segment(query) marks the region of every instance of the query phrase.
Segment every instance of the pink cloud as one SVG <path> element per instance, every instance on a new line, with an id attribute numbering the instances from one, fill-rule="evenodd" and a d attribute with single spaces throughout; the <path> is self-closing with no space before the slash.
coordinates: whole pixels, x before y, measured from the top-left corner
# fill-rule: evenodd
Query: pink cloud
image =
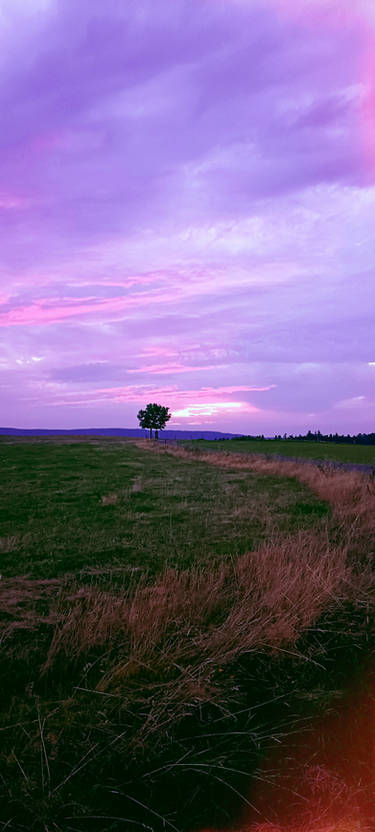
<path id="1" fill-rule="evenodd" d="M 194 416 L 213 415 L 212 407 L 215 407 L 215 415 L 221 412 L 234 414 L 239 411 L 250 413 L 257 413 L 261 411 L 255 405 L 245 402 L 217 401 L 216 396 L 225 397 L 240 392 L 266 392 L 276 385 L 263 387 L 245 386 L 215 387 L 181 390 L 175 385 L 169 385 L 162 387 L 158 387 L 147 385 L 131 385 L 108 388 L 98 388 L 84 393 L 80 392 L 65 392 L 61 394 L 54 390 L 56 396 L 47 403 L 51 406 L 67 405 L 74 406 L 88 406 L 102 402 L 112 402 L 117 404 L 131 402 L 141 404 L 147 401 L 158 401 L 169 406 L 172 410 L 174 416 L 183 418 Z"/>
<path id="2" fill-rule="evenodd" d="M 238 386 L 210 387 L 202 387 L 200 392 L 204 395 L 213 393 L 218 394 L 230 394 L 240 392 L 263 392 L 267 391 L 276 387 L 278 385 L 273 384 L 266 386 L 262 387 L 248 386 Z"/>
<path id="3" fill-rule="evenodd" d="M 202 366 L 192 365 L 184 365 L 180 363 L 174 364 L 148 365 L 144 365 L 138 368 L 128 370 L 129 373 L 141 373 L 158 374 L 163 375 L 200 371 L 223 368 L 226 365 L 206 365 Z"/>
<path id="4" fill-rule="evenodd" d="M 55 400 L 50 400 L 49 404 L 58 406 L 62 404 L 75 405 L 79 404 L 83 405 L 107 401 L 112 401 L 116 403 L 129 402 L 135 402 L 139 403 L 146 399 L 162 399 L 176 395 L 177 388 L 172 386 L 163 388 L 157 388 L 147 385 L 130 385 L 110 388 L 97 388 L 86 393 L 78 392 L 64 392 L 61 398 L 57 392 Z"/>
<path id="5" fill-rule="evenodd" d="M 26 325 L 31 326 L 35 325 L 56 323 L 70 317 L 89 313 L 95 310 L 106 308 L 107 302 L 102 302 L 94 307 L 92 304 L 83 303 L 64 306 L 52 306 L 52 302 L 48 300 L 42 300 L 27 306 L 23 306 L 14 308 L 0 315 L 0 326 L 7 327 L 7 326 Z M 111 308 L 118 308 L 118 304 L 112 304 Z"/>
<path id="6" fill-rule="evenodd" d="M 168 347 L 155 346 L 151 346 L 143 349 L 139 356 L 140 357 L 155 356 L 174 357 L 178 355 L 177 351 Z"/>
<path id="7" fill-rule="evenodd" d="M 124 312 L 129 309 L 146 307 L 152 304 L 171 302 L 175 301 L 175 294 L 166 292 L 141 294 L 128 298 L 121 297 L 104 299 L 93 296 L 89 298 L 78 298 L 62 297 L 57 300 L 46 298 L 41 299 L 27 306 L 16 307 L 0 315 L 0 326 L 28 325 L 28 326 L 57 323 L 67 318 L 104 312 L 109 314 Z"/>
<path id="8" fill-rule="evenodd" d="M 80 279 L 72 281 L 67 285 L 75 287 L 93 286 L 91 285 L 107 287 L 105 286 L 124 288 L 136 285 L 147 285 L 155 282 L 155 276 L 147 274 L 148 275 L 135 275 L 130 276 L 124 275 L 123 279 L 104 279 L 93 277 L 90 279 Z"/>
<path id="9" fill-rule="evenodd" d="M 32 152 L 40 153 L 44 153 L 45 151 L 58 146 L 63 142 L 64 138 L 64 133 L 56 131 L 45 131 L 39 135 L 35 136 L 31 144 L 31 148 Z"/>
<path id="10" fill-rule="evenodd" d="M 252 413 L 260 414 L 260 409 L 246 402 L 231 401 L 233 402 L 218 402 L 196 403 L 190 404 L 181 409 L 172 412 L 172 417 L 183 418 L 214 416 L 223 413 L 232 415 L 236 413 Z"/>
<path id="11" fill-rule="evenodd" d="M 11 194 L 0 193 L 0 209 L 7 210 L 15 210 L 20 209 L 22 210 L 28 208 L 31 204 L 31 200 L 27 198 Z"/>
<path id="12" fill-rule="evenodd" d="M 367 30 L 366 45 L 363 56 L 363 74 L 367 92 L 363 98 L 361 113 L 361 133 L 364 150 L 369 166 L 372 171 L 375 169 L 375 83 L 375 25 L 371 32 Z"/>

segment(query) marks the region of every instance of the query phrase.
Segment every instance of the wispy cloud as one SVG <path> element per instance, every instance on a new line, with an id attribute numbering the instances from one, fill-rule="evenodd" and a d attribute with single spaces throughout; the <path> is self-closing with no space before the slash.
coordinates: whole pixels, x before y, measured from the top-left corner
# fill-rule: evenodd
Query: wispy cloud
<path id="1" fill-rule="evenodd" d="M 209 364 L 201 366 L 197 365 L 187 365 L 175 363 L 169 363 L 171 364 L 149 365 L 144 365 L 138 368 L 129 369 L 128 372 L 131 373 L 142 374 L 146 373 L 152 375 L 170 375 L 195 372 L 221 369 L 223 365 L 217 364 L 211 365 Z"/>
<path id="2" fill-rule="evenodd" d="M 225 399 L 237 393 L 260 393 L 270 391 L 275 385 L 261 387 L 247 386 L 242 385 L 236 386 L 208 387 L 192 389 L 181 389 L 176 385 L 157 386 L 146 384 L 126 385 L 115 387 L 107 387 L 93 388 L 86 392 L 78 391 L 60 390 L 59 385 L 54 382 L 48 383 L 52 396 L 52 390 L 55 400 L 54 404 L 58 404 L 62 399 L 66 402 L 76 403 L 91 403 L 95 401 L 111 400 L 119 402 L 142 402 L 145 398 L 152 399 L 162 399 L 174 405 L 187 400 L 195 402 L 194 406 L 198 406 L 196 402 L 210 402 L 213 397 L 219 396 Z M 224 401 L 223 406 L 232 402 Z"/>
<path id="3" fill-rule="evenodd" d="M 341 400 L 335 403 L 335 407 L 343 410 L 361 407 L 366 401 L 366 397 L 364 395 L 355 396 L 350 398 Z"/>
<path id="4" fill-rule="evenodd" d="M 155 0 L 126 4 L 96 0 L 33 0 L 32 4 L 3 0 L 0 28 L 2 62 L 1 107 L 6 116 L 1 131 L 0 383 L 7 392 L 3 420 L 17 422 L 27 399 L 38 423 L 88 419 L 135 424 L 137 405 L 152 397 L 161 399 L 176 411 L 220 403 L 213 414 L 190 415 L 229 429 L 232 423 L 246 431 L 249 418 L 279 429 L 279 422 L 323 428 L 341 418 L 348 428 L 369 428 L 373 383 L 373 301 L 375 166 L 374 72 L 375 24 L 372 0 L 318 0 L 310 4 L 289 0 L 229 0 L 225 3 Z M 252 411 L 264 393 L 269 406 Z"/>
<path id="5" fill-rule="evenodd" d="M 244 402 L 233 401 L 229 402 L 212 402 L 193 404 L 188 405 L 183 408 L 172 412 L 172 416 L 176 418 L 207 417 L 216 416 L 221 413 L 228 414 L 233 414 L 234 411 L 248 414 L 259 413 L 259 408 Z"/>

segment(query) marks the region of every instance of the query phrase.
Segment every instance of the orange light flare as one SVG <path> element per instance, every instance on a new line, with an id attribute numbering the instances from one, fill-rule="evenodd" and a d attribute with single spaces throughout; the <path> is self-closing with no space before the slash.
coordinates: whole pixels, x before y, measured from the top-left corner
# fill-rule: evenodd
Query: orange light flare
<path id="1" fill-rule="evenodd" d="M 232 826 L 221 827 L 221 832 L 375 832 L 375 667 L 354 685 L 350 692 L 332 705 L 329 714 L 321 718 L 316 717 L 298 733 L 294 733 L 276 748 L 270 751 L 256 777 L 252 781 L 247 797 L 248 801 L 238 822 Z M 219 832 L 219 830 L 207 828 L 199 832 Z"/>

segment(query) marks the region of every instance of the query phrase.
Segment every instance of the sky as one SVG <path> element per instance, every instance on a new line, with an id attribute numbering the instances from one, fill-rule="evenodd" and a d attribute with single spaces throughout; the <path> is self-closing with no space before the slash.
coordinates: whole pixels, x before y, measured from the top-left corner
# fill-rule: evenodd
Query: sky
<path id="1" fill-rule="evenodd" d="M 311 430 L 354 432 L 375 431 L 375 3 L 369 0 L 165 0 L 0 0 L 0 389 L 0 425 L 26 428 L 137 427 L 137 410 L 154 400 L 173 411 L 169 427 L 270 434 Z"/>

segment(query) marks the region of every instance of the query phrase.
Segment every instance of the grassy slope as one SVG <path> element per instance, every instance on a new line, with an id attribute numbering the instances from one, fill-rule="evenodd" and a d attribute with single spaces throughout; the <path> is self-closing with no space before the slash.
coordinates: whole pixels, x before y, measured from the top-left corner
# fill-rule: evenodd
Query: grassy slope
<path id="1" fill-rule="evenodd" d="M 375 445 L 352 445 L 348 444 L 284 440 L 229 440 L 215 441 L 197 440 L 192 444 L 212 450 L 223 450 L 236 453 L 277 454 L 293 457 L 300 457 L 311 459 L 331 460 L 341 462 L 349 462 L 375 465 Z"/>
<path id="2" fill-rule="evenodd" d="M 252 473 L 207 468 L 205 463 L 195 465 L 170 457 L 162 459 L 155 454 L 145 457 L 145 453 L 129 441 L 70 442 L 66 440 L 0 442 L 0 463 L 2 474 L 0 489 L 0 570 L 5 577 L 26 574 L 36 578 L 52 578 L 70 572 L 141 570 L 156 574 L 168 566 L 186 567 L 240 554 L 254 548 L 274 527 L 291 532 L 300 525 L 314 524 L 327 513 L 326 506 L 301 484 L 278 477 L 258 477 Z"/>
<path id="3" fill-rule="evenodd" d="M 203 460 L 148 453 L 128 442 L 1 442 L 3 476 L 1 543 L 2 680 L 0 774 L 0 821 L 6 829 L 65 832 L 89 829 L 104 832 L 142 828 L 189 830 L 229 819 L 247 788 L 246 772 L 253 772 L 269 744 L 286 734 L 313 709 L 323 707 L 340 689 L 372 644 L 371 577 L 364 561 L 359 571 L 347 559 L 352 538 L 321 501 L 295 480 L 226 467 L 208 465 Z"/>

